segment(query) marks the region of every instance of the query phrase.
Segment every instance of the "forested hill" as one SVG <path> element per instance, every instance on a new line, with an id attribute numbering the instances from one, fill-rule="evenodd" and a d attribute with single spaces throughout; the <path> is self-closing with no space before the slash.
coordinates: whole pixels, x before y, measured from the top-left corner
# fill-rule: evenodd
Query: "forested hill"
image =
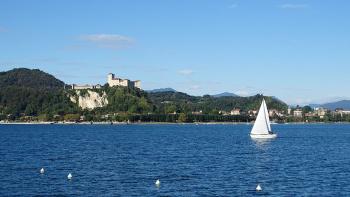
<path id="1" fill-rule="evenodd" d="M 76 112 L 77 108 L 74 104 L 70 102 L 69 98 L 65 96 L 63 89 L 64 83 L 53 76 L 42 71 L 35 69 L 18 68 L 5 72 L 0 72 L 0 114 L 9 115 L 16 117 L 20 116 L 21 114 L 27 116 L 36 116 L 42 114 L 50 115 Z"/>
<path id="2" fill-rule="evenodd" d="M 233 109 L 240 109 L 243 111 L 253 110 L 257 110 L 259 107 L 263 98 L 265 98 L 267 104 L 270 109 L 275 109 L 281 111 L 286 111 L 288 107 L 285 103 L 273 97 L 268 97 L 260 95 L 257 95 L 249 97 L 227 96 L 223 97 L 216 97 L 207 95 L 201 96 L 191 96 L 187 94 L 179 92 L 159 92 L 157 93 L 149 93 L 149 97 L 159 112 L 163 112 L 168 113 L 176 111 L 186 112 L 201 111 L 204 113 L 216 113 L 219 111 L 230 111 Z"/>
<path id="3" fill-rule="evenodd" d="M 10 87 L 8 86 L 22 87 L 40 89 L 63 89 L 64 85 L 64 82 L 55 78 L 55 77 L 49 74 L 37 69 L 33 69 L 33 70 L 25 68 L 18 68 L 5 72 L 0 72 L 0 87 Z"/>

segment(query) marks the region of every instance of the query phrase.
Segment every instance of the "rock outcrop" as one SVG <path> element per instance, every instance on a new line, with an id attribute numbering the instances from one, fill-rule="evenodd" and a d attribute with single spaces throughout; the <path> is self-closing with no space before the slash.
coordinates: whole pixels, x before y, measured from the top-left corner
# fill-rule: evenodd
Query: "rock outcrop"
<path id="1" fill-rule="evenodd" d="M 74 103 L 76 103 L 83 109 L 93 109 L 99 107 L 103 107 L 107 105 L 108 103 L 108 101 L 106 93 L 104 91 L 102 95 L 97 92 L 96 92 L 89 90 L 88 89 L 84 95 L 82 95 L 80 90 L 78 90 L 76 91 L 77 95 L 75 96 L 70 96 L 70 100 Z"/>

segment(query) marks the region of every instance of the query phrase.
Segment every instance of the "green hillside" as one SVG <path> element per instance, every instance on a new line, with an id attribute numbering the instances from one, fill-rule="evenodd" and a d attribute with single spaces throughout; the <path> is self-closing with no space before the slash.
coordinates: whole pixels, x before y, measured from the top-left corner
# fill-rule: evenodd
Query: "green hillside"
<path id="1" fill-rule="evenodd" d="M 44 89 L 50 90 L 55 89 L 63 89 L 65 83 L 57 79 L 53 76 L 49 74 L 37 69 L 17 68 L 12 70 L 5 72 L 0 72 L 0 87 L 23 87 L 27 88 Z"/>
<path id="2" fill-rule="evenodd" d="M 178 92 L 161 92 L 157 93 L 150 93 L 149 97 L 156 107 L 158 113 L 170 113 L 175 111 L 187 113 L 197 111 L 201 111 L 205 114 L 215 114 L 221 111 L 230 111 L 233 109 L 240 109 L 243 111 L 254 110 L 258 109 L 261 103 L 263 96 L 259 95 L 248 97 L 226 96 L 228 97 L 215 97 L 207 95 L 201 97 L 199 96 L 191 96 L 184 93 Z M 284 103 L 272 97 L 264 97 L 270 109 L 276 109 L 280 111 L 286 111 L 288 106 Z"/>
<path id="3" fill-rule="evenodd" d="M 30 116 L 33 117 L 44 116 L 46 120 L 53 120 L 53 117 L 59 117 L 60 121 L 64 117 L 70 120 L 78 120 L 81 115 L 88 116 L 90 120 L 104 120 L 100 117 L 120 116 L 124 116 L 123 120 L 130 119 L 130 115 L 134 116 L 139 115 L 137 120 L 141 120 L 140 115 L 144 116 L 144 120 L 152 121 L 175 120 L 203 120 L 208 121 L 212 120 L 219 121 L 224 119 L 218 117 L 220 111 L 230 112 L 233 109 L 239 108 L 244 112 L 251 110 L 256 110 L 260 105 L 263 96 L 259 95 L 248 97 L 229 96 L 217 97 L 207 95 L 203 96 L 192 96 L 184 93 L 171 91 L 167 92 L 147 92 L 136 88 L 118 87 L 110 87 L 106 84 L 100 89 L 90 90 L 96 92 L 100 95 L 107 95 L 108 105 L 90 110 L 87 109 L 83 110 L 75 103 L 71 102 L 70 97 L 76 98 L 78 93 L 81 96 L 87 93 L 87 90 L 81 90 L 78 92 L 74 90 L 64 89 L 65 83 L 51 75 L 36 69 L 19 68 L 4 72 L 0 72 L 0 119 L 17 119 Z M 269 109 L 276 109 L 280 111 L 286 111 L 288 105 L 272 97 L 265 97 Z M 199 112 L 203 115 L 211 115 L 199 118 L 192 112 Z M 230 121 L 234 118 L 226 117 L 224 121 Z M 170 114 L 178 114 L 170 118 Z M 115 117 L 111 120 L 121 120 Z"/>
<path id="4" fill-rule="evenodd" d="M 53 76 L 36 69 L 32 70 L 23 68 L 15 69 L 5 72 L 0 73 L 0 114 L 10 115 L 15 117 L 22 116 L 36 116 L 42 114 L 46 114 L 51 115 L 56 114 L 75 113 L 79 109 L 66 97 L 63 89 L 64 83 Z"/>

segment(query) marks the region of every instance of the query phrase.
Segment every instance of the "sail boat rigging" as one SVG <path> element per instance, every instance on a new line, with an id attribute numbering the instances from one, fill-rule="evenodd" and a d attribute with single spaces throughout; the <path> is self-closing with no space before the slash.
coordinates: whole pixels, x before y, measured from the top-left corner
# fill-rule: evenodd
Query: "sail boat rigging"
<path id="1" fill-rule="evenodd" d="M 252 138 L 261 139 L 267 139 L 276 138 L 277 136 L 277 134 L 273 133 L 271 129 L 270 123 L 269 116 L 266 103 L 264 99 L 263 100 L 259 110 L 258 115 L 255 122 L 250 134 L 250 135 Z"/>

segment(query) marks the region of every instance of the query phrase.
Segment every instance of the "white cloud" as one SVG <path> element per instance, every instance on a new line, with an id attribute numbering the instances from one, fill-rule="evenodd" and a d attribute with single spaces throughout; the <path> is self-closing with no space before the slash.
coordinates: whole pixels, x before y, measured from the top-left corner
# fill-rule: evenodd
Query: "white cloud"
<path id="1" fill-rule="evenodd" d="M 185 76 L 193 74 L 193 71 L 189 69 L 182 69 L 184 70 L 179 70 L 178 73 L 182 75 L 187 75 Z"/>
<path id="2" fill-rule="evenodd" d="M 115 34 L 92 34 L 88 35 L 84 35 L 80 36 L 80 39 L 96 45 L 97 46 L 101 48 L 108 48 L 115 49 L 126 48 L 130 46 L 134 43 L 134 40 L 131 38 L 126 36 Z"/>
<path id="3" fill-rule="evenodd" d="M 306 8 L 309 6 L 306 4 L 284 4 L 280 6 L 281 8 L 286 9 L 301 9 Z"/>

